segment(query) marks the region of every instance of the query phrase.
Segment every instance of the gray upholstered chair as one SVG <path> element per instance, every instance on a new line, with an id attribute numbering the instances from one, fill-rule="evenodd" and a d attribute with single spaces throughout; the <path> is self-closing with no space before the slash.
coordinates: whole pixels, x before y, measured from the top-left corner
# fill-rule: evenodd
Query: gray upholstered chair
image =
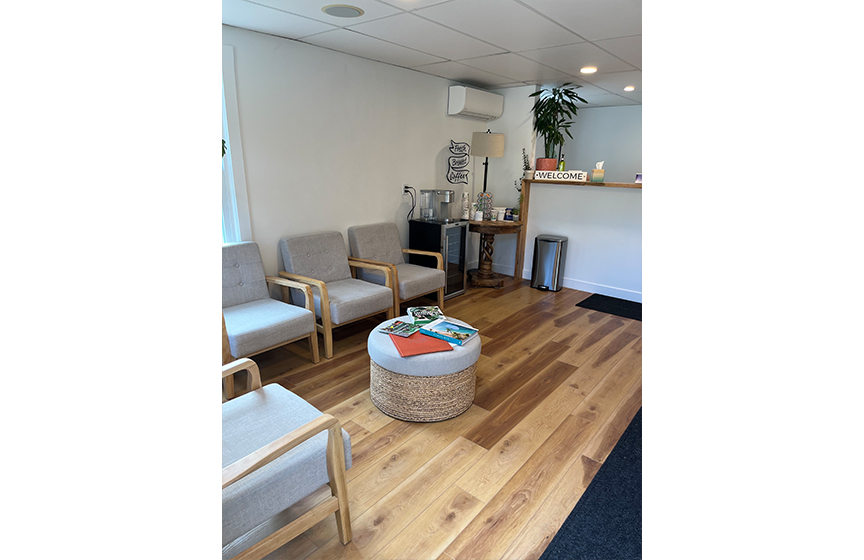
<path id="1" fill-rule="evenodd" d="M 443 259 L 441 253 L 402 248 L 399 233 L 395 223 L 379 223 L 348 228 L 349 245 L 352 257 L 377 264 L 385 264 L 391 267 L 394 285 L 399 287 L 394 292 L 394 313 L 401 317 L 400 303 L 437 291 L 438 307 L 444 311 L 444 291 L 446 283 L 446 277 L 443 267 Z M 406 263 L 403 254 L 417 254 L 437 257 L 437 269 Z M 358 271 L 358 277 L 371 282 L 383 283 L 383 274 L 374 270 Z"/>
<path id="2" fill-rule="evenodd" d="M 259 248 L 254 241 L 223 245 L 222 260 L 223 364 L 239 358 L 252 356 L 285 344 L 308 338 L 313 363 L 319 362 L 318 343 L 314 315 L 311 305 L 299 306 L 272 299 L 267 284 L 279 285 L 284 289 L 310 290 L 308 286 L 282 278 L 265 276 Z M 229 379 L 225 385 L 229 397 L 233 395 L 233 379 Z"/>
<path id="3" fill-rule="evenodd" d="M 347 544 L 352 538 L 345 471 L 352 464 L 350 437 L 333 416 L 323 414 L 300 397 L 277 384 L 262 387 L 258 367 L 252 360 L 242 359 L 223 366 L 223 379 L 245 369 L 248 373 L 250 392 L 222 403 L 222 534 L 223 556 L 244 560 L 262 558 L 302 533 L 316 523 L 335 513 L 340 542 Z M 296 511 L 314 499 L 325 484 L 330 486 L 330 496 L 307 511 Z"/>
<path id="4" fill-rule="evenodd" d="M 333 327 L 344 325 L 383 312 L 388 319 L 393 318 L 393 285 L 390 269 L 386 266 L 367 263 L 348 257 L 341 232 L 325 232 L 284 238 L 280 240 L 279 245 L 285 268 L 279 275 L 311 287 L 316 318 L 320 321 L 316 327 L 324 336 L 325 358 L 333 357 Z M 353 278 L 352 267 L 379 271 L 384 277 L 383 285 Z M 298 301 L 303 295 L 300 291 L 291 289 L 292 301 Z"/>

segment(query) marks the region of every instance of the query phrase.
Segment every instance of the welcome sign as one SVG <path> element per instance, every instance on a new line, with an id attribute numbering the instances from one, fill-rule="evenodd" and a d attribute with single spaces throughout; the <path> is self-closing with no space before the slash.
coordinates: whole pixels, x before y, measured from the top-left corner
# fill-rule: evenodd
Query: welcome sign
<path id="1" fill-rule="evenodd" d="M 588 173 L 583 171 L 542 171 L 538 170 L 534 172 L 533 180 L 560 181 L 588 181 Z"/>

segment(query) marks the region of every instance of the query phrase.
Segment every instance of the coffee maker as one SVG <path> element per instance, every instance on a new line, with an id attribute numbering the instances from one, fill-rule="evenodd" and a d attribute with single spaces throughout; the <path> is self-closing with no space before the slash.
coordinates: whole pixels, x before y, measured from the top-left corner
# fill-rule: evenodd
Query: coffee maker
<path id="1" fill-rule="evenodd" d="M 455 191 L 451 190 L 427 190 L 425 189 L 420 191 L 420 220 L 448 223 L 459 221 L 451 216 L 452 209 L 450 205 L 455 201 Z"/>

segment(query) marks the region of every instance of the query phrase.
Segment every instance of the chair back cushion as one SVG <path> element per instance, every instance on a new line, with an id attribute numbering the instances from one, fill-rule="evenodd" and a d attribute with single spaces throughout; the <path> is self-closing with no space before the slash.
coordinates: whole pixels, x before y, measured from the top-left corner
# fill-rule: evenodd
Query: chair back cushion
<path id="1" fill-rule="evenodd" d="M 224 308 L 270 297 L 265 279 L 265 275 L 259 248 L 255 242 L 242 242 L 222 246 L 222 307 Z"/>
<path id="2" fill-rule="evenodd" d="M 401 264 L 405 262 L 403 256 L 401 242 L 397 226 L 393 223 L 379 223 L 367 225 L 350 227 L 348 231 L 349 247 L 353 257 L 378 261 L 394 264 Z"/>
<path id="3" fill-rule="evenodd" d="M 344 279 L 352 277 L 348 261 L 343 237 L 340 232 L 326 232 L 314 234 L 303 235 L 280 239 L 279 245 L 286 272 L 304 276 L 327 282 Z"/>

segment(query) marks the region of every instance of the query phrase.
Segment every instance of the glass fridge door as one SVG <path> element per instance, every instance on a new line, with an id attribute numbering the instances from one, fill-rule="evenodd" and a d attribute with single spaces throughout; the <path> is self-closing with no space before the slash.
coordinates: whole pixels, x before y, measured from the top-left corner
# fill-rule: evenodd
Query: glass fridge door
<path id="1" fill-rule="evenodd" d="M 445 226 L 444 231 L 442 252 L 446 276 L 445 296 L 450 296 L 464 293 L 466 276 L 465 263 L 465 246 L 467 227 L 462 224 L 455 224 L 451 226 Z"/>

